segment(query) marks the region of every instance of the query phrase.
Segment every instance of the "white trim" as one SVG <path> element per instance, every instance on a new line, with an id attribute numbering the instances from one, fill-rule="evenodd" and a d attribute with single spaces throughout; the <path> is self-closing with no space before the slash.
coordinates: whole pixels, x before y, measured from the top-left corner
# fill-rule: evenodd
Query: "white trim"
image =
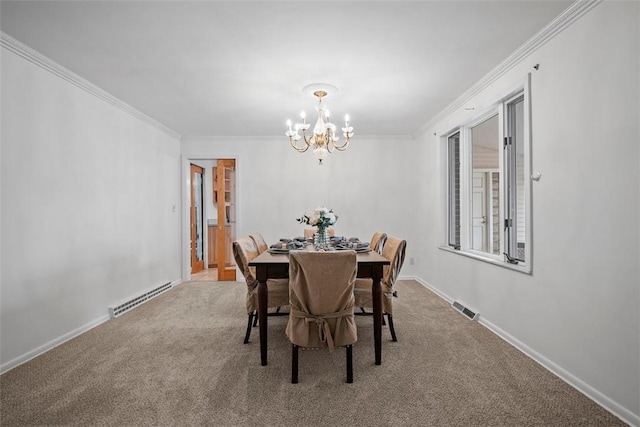
<path id="1" fill-rule="evenodd" d="M 111 319 L 108 313 L 94 320 L 44 344 L 16 358 L 5 363 L 0 366 L 0 374 L 3 374 L 16 367 L 23 364 L 72 339 L 90 330 Z M 182 283 L 182 280 L 178 280 L 171 283 L 171 287 L 167 292 L 171 291 L 176 286 Z"/>
<path id="2" fill-rule="evenodd" d="M 222 142 L 246 142 L 247 140 L 256 141 L 279 141 L 286 140 L 283 132 L 283 137 L 270 135 L 264 136 L 233 135 L 227 136 L 198 134 L 188 135 L 182 135 L 181 140 L 183 142 Z M 415 141 L 414 135 L 410 134 L 390 135 L 364 135 L 358 134 L 357 138 L 358 142 L 391 142 L 396 141 L 400 142 L 410 140 Z"/>
<path id="3" fill-rule="evenodd" d="M 634 414 L 591 386 L 545 357 L 481 316 L 478 322 L 523 353 L 574 388 L 598 404 L 626 422 L 636 426 L 640 425 L 640 417 Z"/>
<path id="4" fill-rule="evenodd" d="M 562 13 L 527 41 L 476 83 L 445 108 L 416 131 L 413 135 L 415 139 L 419 139 L 424 133 L 448 116 L 460 108 L 467 102 L 505 74 L 529 55 L 535 51 L 571 25 L 575 21 L 594 7 L 599 4 L 602 0 L 576 0 Z"/>
<path id="5" fill-rule="evenodd" d="M 479 323 L 530 358 L 534 361 L 590 399 L 625 422 L 632 426 L 640 426 L 640 417 L 616 402 L 582 380 L 561 367 L 541 354 L 501 329 L 490 321 L 484 316 L 480 316 Z M 406 276 L 404 277 L 399 277 L 398 280 L 414 280 L 450 304 L 455 300 L 418 276 Z M 448 248 L 442 248 L 441 249 L 448 250 Z"/>
<path id="6" fill-rule="evenodd" d="M 141 121 L 165 133 L 170 136 L 179 140 L 181 135 L 114 96 L 47 57 L 1 31 L 0 32 L 0 45 L 10 51 L 49 72 L 74 85 L 90 94 L 127 113 Z"/>
<path id="7" fill-rule="evenodd" d="M 499 258 L 494 255 L 484 252 L 468 250 L 462 250 L 464 249 L 457 250 L 447 245 L 442 245 L 438 249 L 455 254 L 461 255 L 481 261 L 501 267 L 526 274 L 532 275 L 532 269 L 523 263 L 516 264 L 512 264 L 503 260 L 504 259 Z"/>
<path id="8" fill-rule="evenodd" d="M 5 363 L 0 366 L 0 374 L 3 374 L 8 371 L 60 345 L 109 320 L 110 320 L 110 316 L 106 314 L 82 326 L 48 342 L 14 359 Z"/>

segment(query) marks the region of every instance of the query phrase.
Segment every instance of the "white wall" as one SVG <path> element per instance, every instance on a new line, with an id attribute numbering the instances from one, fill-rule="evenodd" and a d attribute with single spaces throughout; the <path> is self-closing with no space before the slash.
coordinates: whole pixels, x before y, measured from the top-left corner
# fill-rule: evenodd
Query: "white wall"
<path id="1" fill-rule="evenodd" d="M 2 52 L 2 109 L 1 182 L 2 186 L 1 239 L 1 338 L 0 365 L 3 371 L 73 335 L 106 319 L 108 306 L 150 288 L 180 279 L 180 145 L 178 139 L 140 120 L 3 47 Z"/>
<path id="2" fill-rule="evenodd" d="M 419 216 L 428 220 L 415 223 L 416 228 L 423 229 L 425 238 L 416 248 L 417 274 L 446 297 L 460 300 L 479 312 L 484 323 L 513 342 L 564 378 L 629 422 L 640 425 L 640 281 L 639 186 L 640 152 L 639 104 L 640 92 L 640 4 L 636 2 L 607 2 L 600 4 L 453 113 L 425 131 L 421 139 L 422 155 L 427 163 L 420 176 L 422 203 Z M 437 249 L 446 242 L 445 225 L 444 143 L 439 137 L 470 118 L 467 106 L 481 107 L 496 99 L 515 82 L 521 81 L 531 72 L 532 122 L 532 171 L 541 170 L 542 180 L 533 183 L 533 275 L 525 274 Z"/>
<path id="3" fill-rule="evenodd" d="M 155 285 L 179 279 L 185 245 L 180 236 L 186 179 L 181 167 L 190 159 L 236 158 L 238 162 L 238 235 L 260 230 L 269 241 L 303 233 L 295 218 L 319 205 L 331 206 L 340 217 L 336 227 L 338 234 L 368 238 L 376 229 L 408 239 L 408 255 L 402 276 L 417 276 L 446 297 L 461 300 L 480 312 L 482 321 L 602 404 L 635 424 L 640 424 L 640 270 L 640 176 L 640 114 L 639 3 L 603 2 L 467 103 L 480 107 L 532 72 L 533 169 L 542 171 L 542 180 L 533 184 L 533 275 L 523 274 L 437 249 L 445 242 L 443 146 L 439 137 L 469 117 L 463 107 L 425 131 L 420 140 L 355 137 L 347 152 L 331 154 L 323 167 L 317 166 L 311 153 L 297 154 L 283 137 L 267 139 L 184 139 L 181 149 L 175 139 L 8 51 L 2 49 L 1 246 L 1 337 L 0 362 L 2 370 L 62 338 L 105 319 L 107 305 Z"/>
<path id="4" fill-rule="evenodd" d="M 311 151 L 300 154 L 291 148 L 287 138 L 283 136 L 278 138 L 209 139 L 197 138 L 182 138 L 182 153 L 185 158 L 236 158 L 238 193 L 238 237 L 256 231 L 263 234 L 269 244 L 283 237 L 302 236 L 305 226 L 297 223 L 295 219 L 321 205 L 332 208 L 339 218 L 335 227 L 336 233 L 368 240 L 375 230 L 408 239 L 407 258 L 411 257 L 418 238 L 415 232 L 416 211 L 419 183 L 417 179 L 421 165 L 415 153 L 420 146 L 410 138 L 378 139 L 363 136 L 354 138 L 346 151 L 331 153 L 323 166 L 319 166 Z M 406 260 L 402 275 L 412 274 L 413 266 Z"/>

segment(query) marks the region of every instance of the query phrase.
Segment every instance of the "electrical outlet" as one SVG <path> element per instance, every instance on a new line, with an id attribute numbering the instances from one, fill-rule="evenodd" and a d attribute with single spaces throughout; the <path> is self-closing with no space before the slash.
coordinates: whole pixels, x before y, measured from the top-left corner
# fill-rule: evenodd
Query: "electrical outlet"
<path id="1" fill-rule="evenodd" d="M 414 259 L 415 258 L 411 257 L 409 259 L 409 265 L 414 265 L 415 263 Z"/>

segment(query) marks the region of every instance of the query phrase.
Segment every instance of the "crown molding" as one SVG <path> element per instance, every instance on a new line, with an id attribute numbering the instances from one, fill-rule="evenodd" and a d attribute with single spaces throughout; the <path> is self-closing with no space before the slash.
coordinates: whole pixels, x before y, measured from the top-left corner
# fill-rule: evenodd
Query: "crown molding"
<path id="1" fill-rule="evenodd" d="M 143 113 L 78 75 L 57 63 L 14 38 L 1 31 L 0 32 L 0 46 L 1 46 L 45 70 L 59 77 L 92 95 L 125 112 L 137 119 L 161 131 L 174 138 L 180 140 L 181 135 L 175 131 Z"/>
<path id="2" fill-rule="evenodd" d="M 413 135 L 417 139 L 429 129 L 448 116 L 460 108 L 466 103 L 513 68 L 529 55 L 545 44 L 566 29 L 574 22 L 604 0 L 576 0 L 563 12 L 548 24 L 498 65 L 475 84 L 420 128 Z"/>
<path id="3" fill-rule="evenodd" d="M 288 139 L 281 136 L 273 135 L 268 136 L 262 135 L 263 136 L 242 135 L 226 136 L 199 134 L 194 134 L 190 135 L 182 135 L 182 142 L 189 142 L 235 142 L 258 141 L 266 142 L 279 141 L 277 142 L 286 141 L 288 146 Z M 402 135 L 362 135 L 358 134 L 357 141 L 374 141 L 391 142 L 396 141 L 400 142 L 405 141 L 414 141 L 415 139 L 412 135 L 408 134 Z M 356 142 L 356 139 L 351 140 Z"/>

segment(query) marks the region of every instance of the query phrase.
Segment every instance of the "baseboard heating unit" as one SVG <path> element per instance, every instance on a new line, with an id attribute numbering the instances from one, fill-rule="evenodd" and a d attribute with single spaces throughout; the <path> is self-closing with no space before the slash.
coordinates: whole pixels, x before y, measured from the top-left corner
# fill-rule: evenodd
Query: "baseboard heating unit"
<path id="1" fill-rule="evenodd" d="M 170 289 L 172 286 L 170 282 L 167 283 L 145 292 L 138 296 L 131 298 L 124 302 L 120 304 L 113 306 L 109 307 L 109 313 L 112 319 L 120 315 L 151 299 L 160 294 Z"/>
<path id="2" fill-rule="evenodd" d="M 454 301 L 451 306 L 457 311 L 458 311 L 471 320 L 477 320 L 479 316 L 479 313 L 473 311 L 466 307 L 458 301 Z"/>

